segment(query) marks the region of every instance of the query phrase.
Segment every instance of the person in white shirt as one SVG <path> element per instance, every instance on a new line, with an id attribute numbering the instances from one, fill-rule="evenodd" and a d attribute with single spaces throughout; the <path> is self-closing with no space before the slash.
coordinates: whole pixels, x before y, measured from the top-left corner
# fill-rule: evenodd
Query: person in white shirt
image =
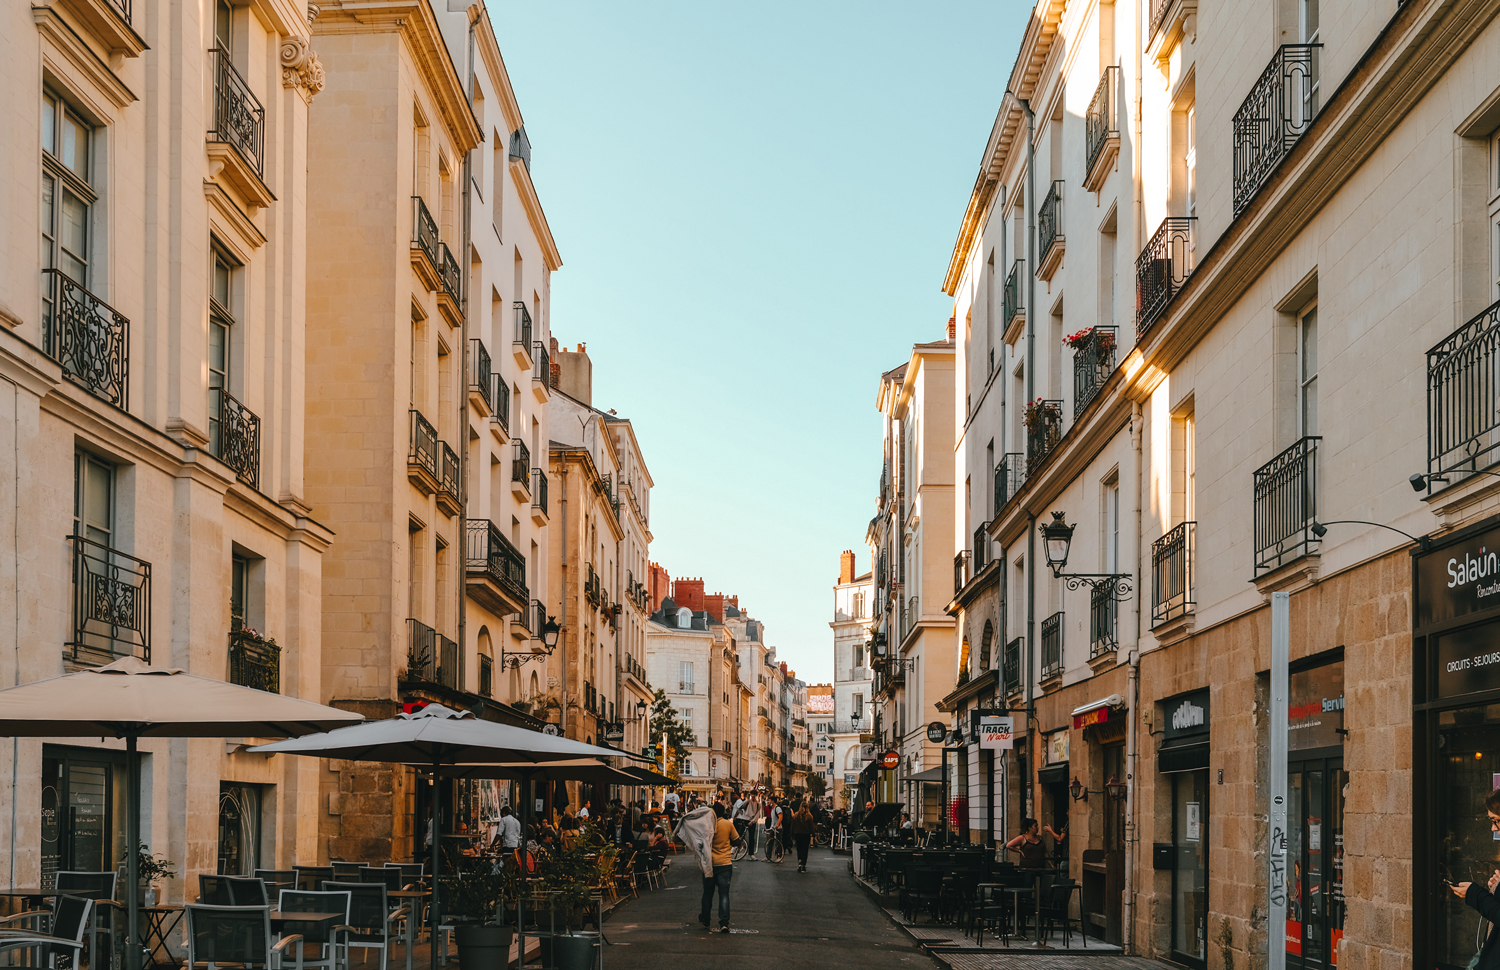
<path id="1" fill-rule="evenodd" d="M 674 812 L 678 809 L 679 803 L 679 795 L 674 791 L 669 791 L 664 797 L 665 804 Z"/>
<path id="2" fill-rule="evenodd" d="M 589 807 L 592 802 L 585 801 L 585 802 L 578 812 L 578 819 L 589 819 Z"/>
<path id="3" fill-rule="evenodd" d="M 501 815 L 497 828 L 497 841 L 499 841 L 503 856 L 509 856 L 520 846 L 521 828 L 519 821 L 514 815 L 509 805 L 501 808 Z"/>
<path id="4" fill-rule="evenodd" d="M 756 839 L 756 827 L 761 821 L 762 810 L 760 800 L 753 791 L 748 797 L 737 804 L 732 820 L 742 839 L 747 840 L 747 855 L 753 857 L 755 853 Z"/>

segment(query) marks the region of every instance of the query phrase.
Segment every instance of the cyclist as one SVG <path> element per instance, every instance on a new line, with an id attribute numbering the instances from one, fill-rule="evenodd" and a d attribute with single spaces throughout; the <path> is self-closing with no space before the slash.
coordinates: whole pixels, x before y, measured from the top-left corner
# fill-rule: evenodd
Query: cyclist
<path id="1" fill-rule="evenodd" d="M 783 839 L 784 832 L 782 825 L 782 808 L 775 796 L 769 796 L 765 812 L 766 836 L 765 861 L 772 862 L 772 843 L 777 843 L 784 852 L 785 846 Z"/>
<path id="2" fill-rule="evenodd" d="M 817 821 L 804 802 L 799 802 L 793 804 L 793 811 L 788 821 L 788 826 L 795 842 L 798 858 L 798 872 L 806 873 L 810 841 L 817 827 Z"/>

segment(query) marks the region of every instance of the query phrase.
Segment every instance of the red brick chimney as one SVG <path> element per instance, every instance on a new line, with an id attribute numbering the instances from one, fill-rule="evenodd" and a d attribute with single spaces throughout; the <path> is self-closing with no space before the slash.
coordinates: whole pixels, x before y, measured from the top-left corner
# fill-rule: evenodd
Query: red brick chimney
<path id="1" fill-rule="evenodd" d="M 948 342 L 954 341 L 956 338 L 956 316 L 951 316 L 947 324 L 946 333 Z"/>
<path id="2" fill-rule="evenodd" d="M 704 598 L 705 610 L 719 622 L 723 624 L 724 618 L 724 607 L 726 599 L 723 593 L 708 594 Z"/>
<path id="3" fill-rule="evenodd" d="M 846 550 L 841 554 L 840 563 L 839 584 L 847 584 L 853 581 L 855 574 L 855 555 L 852 550 Z"/>
<path id="4" fill-rule="evenodd" d="M 700 577 L 691 579 L 682 578 L 674 581 L 672 585 L 672 598 L 679 608 L 685 607 L 696 612 L 703 611 L 705 607 L 704 594 L 704 580 Z"/>
<path id="5" fill-rule="evenodd" d="M 670 577 L 668 571 L 655 562 L 649 562 L 648 567 L 648 583 L 650 599 L 650 611 L 654 614 L 659 610 L 662 600 L 667 597 L 670 586 Z"/>

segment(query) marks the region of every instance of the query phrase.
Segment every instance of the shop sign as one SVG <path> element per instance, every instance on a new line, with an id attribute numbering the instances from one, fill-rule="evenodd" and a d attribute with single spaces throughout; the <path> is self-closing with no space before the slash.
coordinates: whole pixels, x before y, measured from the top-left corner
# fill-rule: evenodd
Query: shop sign
<path id="1" fill-rule="evenodd" d="M 1166 718 L 1164 729 L 1164 737 L 1168 740 L 1189 736 L 1207 734 L 1210 729 L 1210 703 L 1209 690 L 1203 689 L 1165 702 L 1164 707 Z"/>
<path id="2" fill-rule="evenodd" d="M 1107 722 L 1109 718 L 1109 706 L 1103 706 L 1073 716 L 1073 726 L 1076 730 Z"/>
<path id="3" fill-rule="evenodd" d="M 1069 761 L 1070 750 L 1069 745 L 1070 733 L 1066 730 L 1060 730 L 1049 736 L 1046 743 L 1047 763 L 1052 764 L 1064 763 Z"/>
<path id="4" fill-rule="evenodd" d="M 889 750 L 883 754 L 880 760 L 882 768 L 886 770 L 893 770 L 899 766 L 900 762 L 900 756 L 898 752 L 894 750 Z"/>
<path id="5" fill-rule="evenodd" d="M 1417 557 L 1416 624 L 1418 628 L 1500 606 L 1500 529 L 1494 529 L 1436 551 Z"/>
<path id="6" fill-rule="evenodd" d="M 867 763 L 876 760 L 878 754 L 876 745 L 872 743 L 865 743 L 860 745 L 860 757 L 861 761 Z"/>
<path id="7" fill-rule="evenodd" d="M 935 744 L 939 744 L 943 742 L 947 736 L 947 728 L 941 721 L 933 721 L 926 727 L 926 736 L 928 741 Z"/>
<path id="8" fill-rule="evenodd" d="M 979 745 L 981 749 L 995 750 L 1012 749 L 1014 744 L 1014 717 L 986 716 L 980 719 Z"/>
<path id="9" fill-rule="evenodd" d="M 1344 666 L 1341 661 L 1293 673 L 1288 678 L 1288 746 L 1291 751 L 1342 745 L 1344 717 Z"/>
<path id="10" fill-rule="evenodd" d="M 1500 688 L 1500 640 L 1493 625 L 1487 624 L 1436 637 L 1436 660 L 1435 695 L 1439 697 L 1451 697 Z"/>

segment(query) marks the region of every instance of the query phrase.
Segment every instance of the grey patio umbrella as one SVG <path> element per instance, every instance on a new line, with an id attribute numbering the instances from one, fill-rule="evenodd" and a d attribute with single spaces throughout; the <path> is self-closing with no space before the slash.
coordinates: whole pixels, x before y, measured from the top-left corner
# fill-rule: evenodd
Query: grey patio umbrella
<path id="1" fill-rule="evenodd" d="M 444 768 L 461 765 L 510 764 L 524 771 L 526 765 L 540 766 L 552 762 L 615 756 L 619 752 L 557 736 L 476 718 L 471 712 L 454 710 L 432 703 L 421 709 L 385 720 L 367 722 L 322 733 L 249 748 L 253 753 L 281 753 L 424 766 L 436 780 Z M 431 911 L 433 928 L 442 925 L 439 891 L 440 858 L 439 847 L 440 788 L 434 783 L 432 856 L 433 894 Z M 437 970 L 437 946 L 431 947 L 431 966 Z"/>
<path id="2" fill-rule="evenodd" d="M 125 739 L 127 756 L 126 944 L 124 951 L 127 970 L 139 970 L 141 953 L 132 943 L 138 939 L 138 848 L 140 844 L 140 772 L 137 741 L 143 737 L 291 736 L 363 721 L 363 716 L 307 701 L 185 673 L 178 668 L 155 668 L 134 657 L 126 657 L 105 666 L 0 690 L 0 737 L 112 737 Z"/>

